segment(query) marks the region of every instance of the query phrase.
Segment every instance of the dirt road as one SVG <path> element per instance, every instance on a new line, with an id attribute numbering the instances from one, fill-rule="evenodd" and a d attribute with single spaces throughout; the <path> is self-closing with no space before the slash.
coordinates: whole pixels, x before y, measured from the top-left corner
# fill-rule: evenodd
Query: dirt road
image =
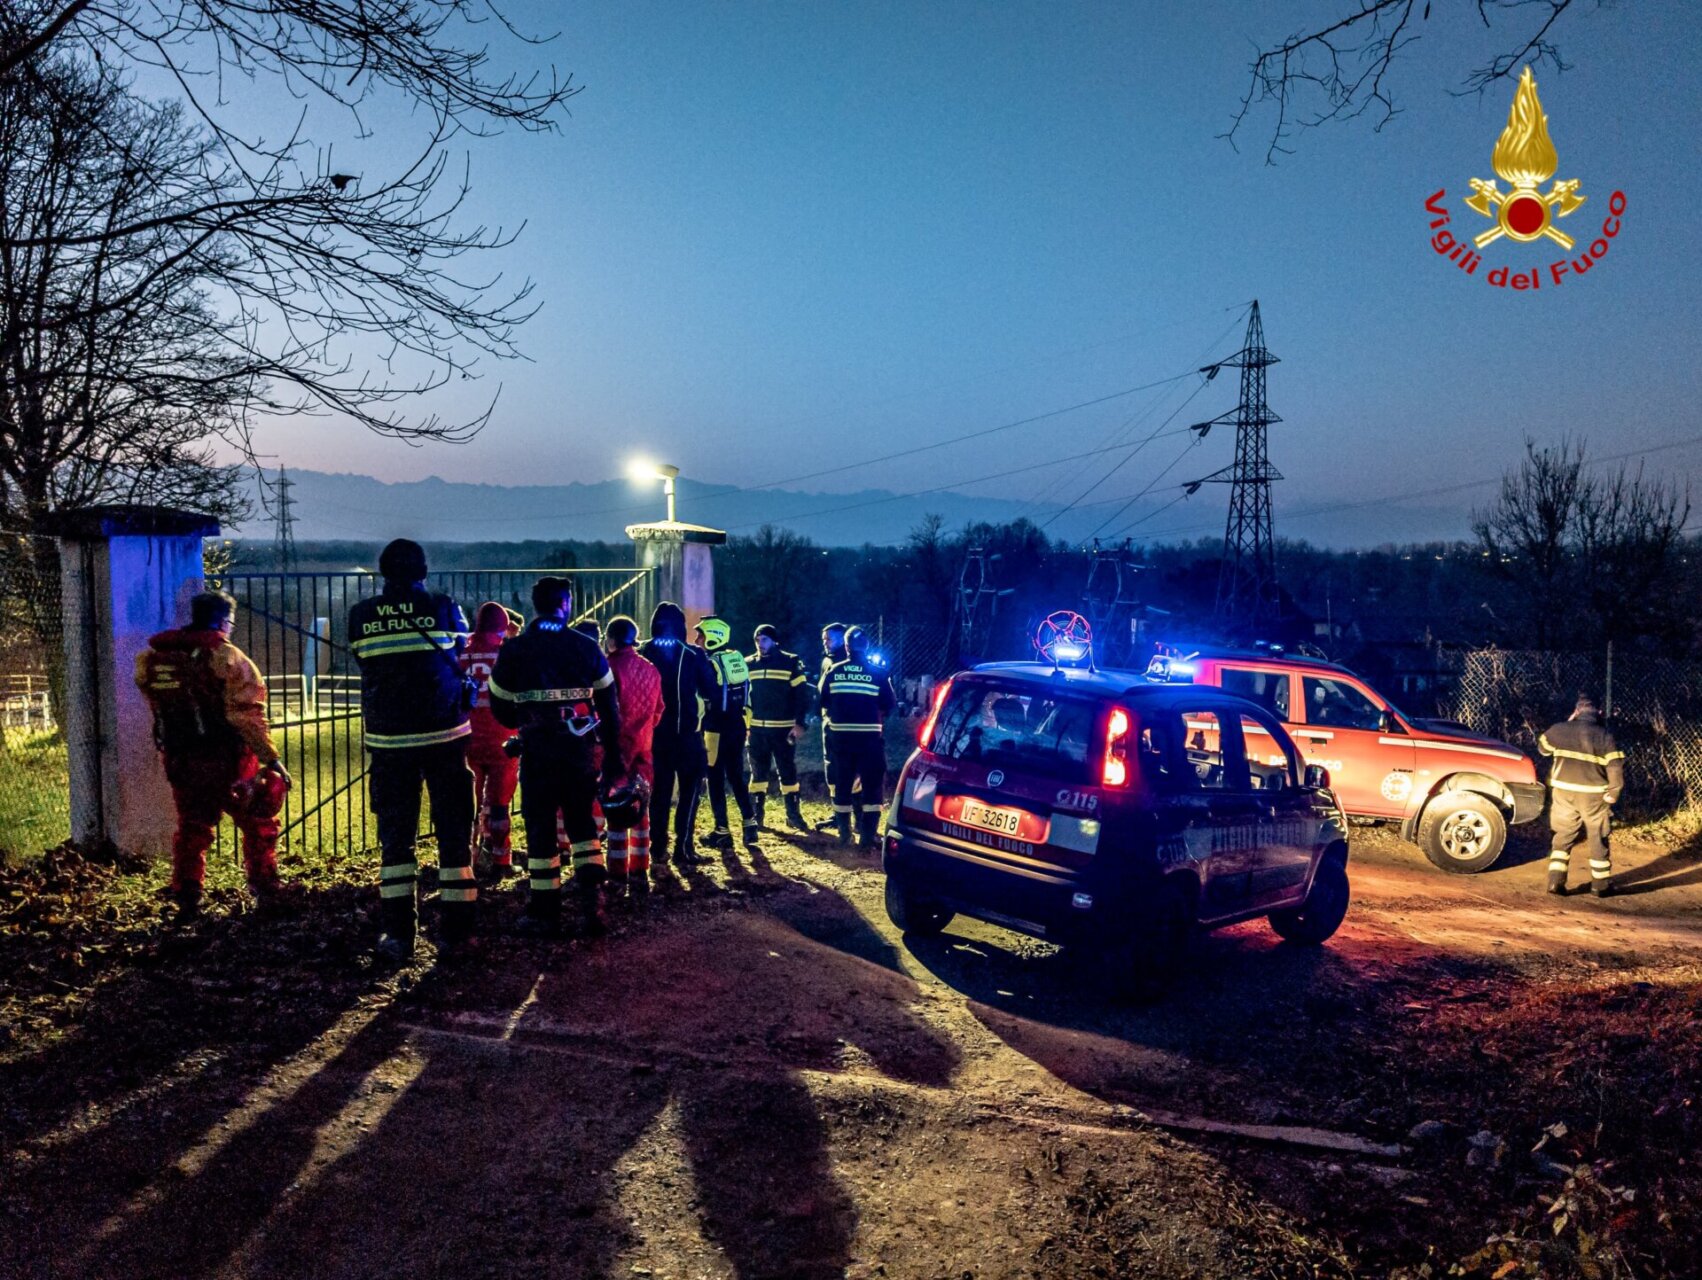
<path id="1" fill-rule="evenodd" d="M 941 938 L 904 943 L 881 911 L 881 877 L 869 860 L 779 838 L 614 913 L 615 932 L 595 944 L 524 945 L 500 933 L 516 903 L 486 903 L 494 940 L 486 964 L 379 979 L 357 968 L 364 921 L 331 894 L 296 924 L 211 920 L 145 972 L 113 974 L 52 1037 L 24 1037 L 0 1058 L 7 1107 L 0 1215 L 0 1274 L 27 1276 L 601 1276 L 628 1277 L 1382 1275 L 1430 1257 L 1463 1258 L 1545 1186 L 1525 1153 L 1546 1127 L 1585 1110 L 1629 1142 L 1648 1141 L 1600 1092 L 1644 1063 L 1657 1076 L 1694 1051 L 1697 978 L 1702 962 L 1702 860 L 1622 845 L 1619 861 L 1638 891 L 1609 902 L 1546 898 L 1528 848 L 1488 876 L 1445 877 L 1386 835 L 1357 832 L 1352 866 L 1355 906 L 1339 937 L 1317 952 L 1282 946 L 1262 923 L 1201 939 L 1177 992 L 1156 1009 L 1108 1008 L 1092 991 L 1091 974 L 1045 945 L 960 920 Z M 1472 1157 L 1480 1130 L 1504 1148 Z M 1596 1031 L 1568 1046 L 1568 1025 Z"/>

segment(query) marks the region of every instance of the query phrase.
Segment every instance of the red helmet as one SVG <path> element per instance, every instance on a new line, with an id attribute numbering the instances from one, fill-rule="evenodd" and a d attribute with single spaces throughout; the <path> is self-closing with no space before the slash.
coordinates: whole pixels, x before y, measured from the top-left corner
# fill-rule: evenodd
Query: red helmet
<path id="1" fill-rule="evenodd" d="M 253 776 L 234 783 L 230 790 L 231 811 L 238 816 L 256 819 L 266 819 L 276 816 L 282 808 L 290 786 L 287 776 L 281 769 L 266 766 Z"/>
<path id="2" fill-rule="evenodd" d="M 631 778 L 603 791 L 600 801 L 603 816 L 609 829 L 617 831 L 629 830 L 640 822 L 648 809 L 650 799 L 649 788 L 641 778 Z"/>

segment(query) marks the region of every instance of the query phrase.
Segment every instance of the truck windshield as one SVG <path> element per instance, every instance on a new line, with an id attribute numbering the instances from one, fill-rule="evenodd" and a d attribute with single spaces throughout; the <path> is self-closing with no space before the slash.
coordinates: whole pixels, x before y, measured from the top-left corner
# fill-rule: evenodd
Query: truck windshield
<path id="1" fill-rule="evenodd" d="M 941 709 L 929 749 L 936 755 L 1075 782 L 1085 780 L 1099 712 L 1097 700 L 1065 695 L 1015 684 L 956 682 Z"/>

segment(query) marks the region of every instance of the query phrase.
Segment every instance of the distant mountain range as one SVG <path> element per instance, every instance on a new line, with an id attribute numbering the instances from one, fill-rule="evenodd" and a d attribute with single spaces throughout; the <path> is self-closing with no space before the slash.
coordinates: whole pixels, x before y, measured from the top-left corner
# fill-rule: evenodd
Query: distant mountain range
<path id="1" fill-rule="evenodd" d="M 624 480 L 554 485 L 504 486 L 450 482 L 434 477 L 422 481 L 389 483 L 362 475 L 290 470 L 295 536 L 300 541 L 349 540 L 379 543 L 400 535 L 431 542 L 622 539 L 626 525 L 663 518 L 664 508 L 659 484 L 646 496 Z M 1057 515 L 1059 506 L 941 492 L 912 497 L 877 489 L 848 493 L 811 493 L 774 489 L 750 490 L 681 479 L 677 499 L 679 519 L 749 535 L 767 522 L 830 546 L 898 543 L 929 514 L 941 515 L 950 531 L 975 521 L 1005 523 L 1024 515 L 1038 523 Z M 1278 495 L 1276 534 L 1338 547 L 1469 537 L 1466 519 L 1457 511 L 1380 506 L 1304 518 L 1304 508 L 1289 527 Z M 1172 541 L 1212 536 L 1222 526 L 1224 491 L 1215 487 L 1184 505 L 1177 505 L 1133 532 L 1137 535 L 1171 529 L 1188 531 Z M 1046 529 L 1050 535 L 1072 540 L 1087 538 L 1117 508 L 1103 504 L 1066 512 Z M 253 481 L 256 516 L 232 534 L 257 539 L 272 537 L 271 500 Z M 1105 532 L 1128 523 L 1162 504 L 1131 505 Z"/>

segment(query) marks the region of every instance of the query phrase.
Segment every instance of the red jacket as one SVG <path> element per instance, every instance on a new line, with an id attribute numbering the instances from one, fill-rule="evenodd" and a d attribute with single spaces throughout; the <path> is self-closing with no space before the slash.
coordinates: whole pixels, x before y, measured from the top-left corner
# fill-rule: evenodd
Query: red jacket
<path id="1" fill-rule="evenodd" d="M 610 666 L 615 675 L 621 722 L 621 753 L 629 770 L 641 768 L 647 776 L 652 768 L 652 742 L 654 730 L 663 717 L 663 697 L 660 671 L 633 648 L 619 648 L 609 655 Z"/>
<path id="2" fill-rule="evenodd" d="M 251 752 L 264 763 L 279 758 L 268 729 L 266 686 L 255 664 L 219 631 L 183 628 L 155 634 L 135 662 L 134 679 L 155 712 L 157 741 L 171 755 L 199 752 Z"/>
<path id="3" fill-rule="evenodd" d="M 508 633 L 510 622 L 508 613 L 498 602 L 486 602 L 480 609 L 466 648 L 460 656 L 461 667 L 478 682 L 478 695 L 469 716 L 472 733 L 471 751 L 484 753 L 499 752 L 512 731 L 497 722 L 491 709 L 488 685 L 500 648 Z"/>

